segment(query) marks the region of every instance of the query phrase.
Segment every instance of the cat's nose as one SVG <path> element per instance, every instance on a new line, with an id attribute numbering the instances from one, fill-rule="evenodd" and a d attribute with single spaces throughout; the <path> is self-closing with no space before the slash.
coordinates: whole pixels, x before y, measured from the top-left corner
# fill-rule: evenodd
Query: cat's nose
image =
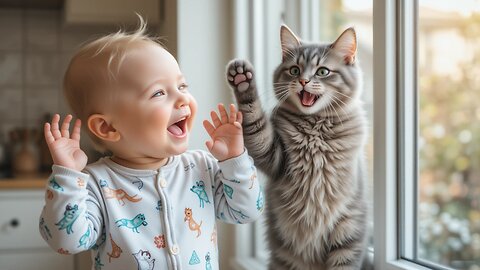
<path id="1" fill-rule="evenodd" d="M 303 79 L 299 79 L 300 84 L 303 86 L 304 86 L 309 83 L 309 80 Z"/>

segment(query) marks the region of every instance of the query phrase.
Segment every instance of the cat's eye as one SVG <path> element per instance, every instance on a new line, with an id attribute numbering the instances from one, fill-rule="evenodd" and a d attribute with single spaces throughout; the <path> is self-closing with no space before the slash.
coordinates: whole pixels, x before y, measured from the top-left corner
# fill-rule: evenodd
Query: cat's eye
<path id="1" fill-rule="evenodd" d="M 316 75 L 324 77 L 330 74 L 330 70 L 329 69 L 324 67 L 321 67 L 317 70 Z"/>
<path id="2" fill-rule="evenodd" d="M 163 90 L 159 90 L 155 92 L 152 96 L 152 98 L 161 96 L 165 95 L 165 91 Z"/>
<path id="3" fill-rule="evenodd" d="M 300 75 L 300 68 L 296 66 L 292 66 L 289 71 L 291 75 L 296 76 Z"/>

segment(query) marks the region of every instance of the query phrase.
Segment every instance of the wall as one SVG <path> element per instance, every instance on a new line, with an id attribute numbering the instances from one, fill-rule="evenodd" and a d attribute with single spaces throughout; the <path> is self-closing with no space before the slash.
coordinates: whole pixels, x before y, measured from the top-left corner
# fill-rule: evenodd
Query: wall
<path id="1" fill-rule="evenodd" d="M 61 12 L 57 10 L 40 10 L 0 9 L 0 51 L 0 133 L 6 138 L 9 131 L 18 127 L 36 128 L 41 135 L 44 115 L 48 114 L 57 113 L 64 115 L 69 112 L 68 106 L 64 100 L 61 84 L 66 67 L 73 53 L 81 43 L 118 28 L 93 26 L 83 27 L 64 27 L 61 18 Z M 88 143 L 87 136 L 83 136 L 82 143 L 85 147 Z M 88 152 L 93 155 L 91 151 L 87 148 Z"/>
<path id="2" fill-rule="evenodd" d="M 101 34 L 113 30 L 108 27 L 86 27 L 66 28 L 62 26 L 61 13 L 56 10 L 36 10 L 0 9 L 0 134 L 6 135 L 11 129 L 19 127 L 34 127 L 40 130 L 43 123 L 43 114 L 59 112 L 64 116 L 68 111 L 68 106 L 64 101 L 61 84 L 63 74 L 71 56 L 77 47 L 83 42 Z M 77 269 L 90 269 L 90 257 L 87 251 L 75 258 Z M 82 136 L 83 145 L 88 143 L 87 136 Z"/>

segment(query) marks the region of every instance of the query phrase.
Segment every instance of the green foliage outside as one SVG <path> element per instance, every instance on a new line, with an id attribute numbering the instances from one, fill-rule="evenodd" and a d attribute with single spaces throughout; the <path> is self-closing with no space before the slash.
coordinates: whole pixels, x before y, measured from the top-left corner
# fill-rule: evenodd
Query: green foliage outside
<path id="1" fill-rule="evenodd" d="M 422 74 L 430 74 L 425 70 L 420 70 L 419 83 L 419 129 L 420 139 L 419 144 L 420 174 L 419 193 L 420 197 L 418 230 L 419 244 L 419 258 L 450 266 L 456 269 L 480 269 L 480 47 L 480 14 L 463 21 L 459 31 L 468 43 L 473 45 L 472 50 L 464 52 L 465 60 L 458 68 L 459 72 L 448 76 L 431 75 L 422 77 Z"/>

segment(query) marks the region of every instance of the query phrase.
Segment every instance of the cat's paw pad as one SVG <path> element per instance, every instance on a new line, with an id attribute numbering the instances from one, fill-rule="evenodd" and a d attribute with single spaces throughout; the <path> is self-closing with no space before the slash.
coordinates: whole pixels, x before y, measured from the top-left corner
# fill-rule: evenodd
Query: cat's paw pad
<path id="1" fill-rule="evenodd" d="M 248 90 L 252 82 L 253 75 L 253 71 L 249 63 L 241 60 L 234 60 L 229 63 L 227 70 L 227 77 L 228 81 L 232 87 L 240 92 L 244 92 L 244 91 Z"/>

